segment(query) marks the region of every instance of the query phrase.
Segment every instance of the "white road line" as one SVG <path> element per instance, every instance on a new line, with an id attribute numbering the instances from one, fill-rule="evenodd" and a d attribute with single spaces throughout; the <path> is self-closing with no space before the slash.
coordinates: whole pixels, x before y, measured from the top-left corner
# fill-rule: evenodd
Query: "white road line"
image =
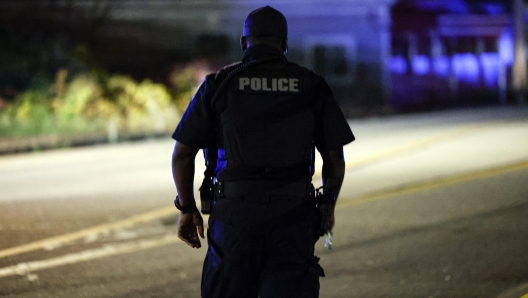
<path id="1" fill-rule="evenodd" d="M 101 248 L 94 249 L 45 260 L 20 263 L 16 265 L 3 268 L 0 268 L 0 278 L 17 275 L 30 277 L 31 273 L 40 270 L 48 269 L 60 266 L 69 265 L 110 256 L 129 253 L 159 247 L 169 244 L 181 242 L 177 235 L 169 234 L 161 238 L 150 240 L 135 241 L 122 244 L 108 245 Z M 421 182 L 402 188 L 398 188 L 384 191 L 384 192 L 371 194 L 347 201 L 343 201 L 339 202 L 336 208 L 341 209 L 369 202 L 392 198 L 406 194 L 410 194 L 426 190 L 443 187 L 455 184 L 486 178 L 516 171 L 524 170 L 528 169 L 528 160 L 512 164 L 469 173 L 456 175 L 439 179 L 434 179 L 430 181 Z M 526 295 L 520 298 L 527 298 Z"/>
<path id="2" fill-rule="evenodd" d="M 150 240 L 135 241 L 122 244 L 111 245 L 107 245 L 100 248 L 88 250 L 82 252 L 70 254 L 54 258 L 44 260 L 20 263 L 16 265 L 3 268 L 0 268 L 0 278 L 19 275 L 22 276 L 26 276 L 33 272 L 46 269 L 83 262 L 115 255 L 130 253 L 162 246 L 169 244 L 180 242 L 180 239 L 175 235 L 170 234 L 161 238 Z"/>
<path id="3" fill-rule="evenodd" d="M 125 228 L 128 228 L 140 223 L 146 223 L 168 216 L 176 214 L 177 210 L 171 206 L 137 215 L 115 222 L 100 225 L 86 229 L 49 238 L 44 239 L 26 244 L 2 250 L 0 250 L 0 258 L 24 253 L 48 247 L 57 247 L 67 243 L 90 236 L 91 237 L 95 235 Z"/>
<path id="4" fill-rule="evenodd" d="M 141 214 L 116 222 L 101 225 L 90 228 L 37 241 L 2 250 L 0 250 L 0 258 L 24 253 L 49 247 L 57 247 L 76 240 L 114 230 L 130 227 L 140 223 L 144 223 L 159 219 L 177 213 L 173 206 L 164 208 Z M 476 131 L 502 123 L 491 121 L 493 122 L 480 123 L 446 131 L 408 143 L 400 145 L 377 152 L 369 156 L 347 162 L 345 167 L 350 168 L 360 166 L 404 153 L 459 136 L 470 134 Z M 318 171 L 314 174 L 314 178 L 320 177 L 322 171 Z"/>
<path id="5" fill-rule="evenodd" d="M 79 253 L 75 253 L 45 260 L 20 263 L 9 267 L 0 268 L 0 278 L 11 276 L 26 276 L 30 277 L 33 272 L 87 261 L 115 255 L 130 253 L 150 249 L 182 241 L 175 235 L 169 234 L 165 236 L 157 239 L 137 241 L 113 245 L 107 245 L 100 248 L 88 250 Z M 385 191 L 381 193 L 375 193 L 347 201 L 338 203 L 337 210 L 369 202 L 392 198 L 406 194 L 410 194 L 426 190 L 443 187 L 455 184 L 486 178 L 516 171 L 524 170 L 528 169 L 528 161 L 526 160 L 517 163 L 473 172 L 419 183 L 402 188 L 398 188 Z M 526 295 L 520 298 L 528 298 Z"/>

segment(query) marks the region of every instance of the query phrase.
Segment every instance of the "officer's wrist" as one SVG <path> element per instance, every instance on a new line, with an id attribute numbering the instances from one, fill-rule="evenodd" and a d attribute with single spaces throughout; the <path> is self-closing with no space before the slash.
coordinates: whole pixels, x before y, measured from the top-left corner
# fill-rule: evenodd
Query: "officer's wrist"
<path id="1" fill-rule="evenodd" d="M 190 212 L 196 209 L 196 201 L 194 200 L 190 203 L 188 203 L 182 206 L 180 200 L 179 196 L 176 196 L 176 198 L 174 201 L 175 207 L 183 213 L 181 214 L 185 214 Z"/>

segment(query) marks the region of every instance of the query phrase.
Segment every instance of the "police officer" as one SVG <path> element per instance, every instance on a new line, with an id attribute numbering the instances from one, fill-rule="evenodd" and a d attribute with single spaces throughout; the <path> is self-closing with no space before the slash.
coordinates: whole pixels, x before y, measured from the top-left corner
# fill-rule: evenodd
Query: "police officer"
<path id="1" fill-rule="evenodd" d="M 240 44 L 244 54 L 241 62 L 225 67 L 217 73 L 208 75 L 194 96 L 173 135 L 176 141 L 172 169 L 178 195 L 175 202 L 181 213 L 177 225 L 179 238 L 195 249 L 201 247 L 200 237 L 204 238 L 203 220 L 195 202 L 193 191 L 194 161 L 199 149 L 208 148 L 216 153 L 214 163 L 215 199 L 207 230 L 208 251 L 204 263 L 202 279 L 202 297 L 306 297 L 319 297 L 319 276 L 325 276 L 314 254 L 314 247 L 318 237 L 316 230 L 318 215 L 314 200 L 314 188 L 311 183 L 315 147 L 323 158 L 323 183 L 326 193 L 337 198 L 344 176 L 343 145 L 353 141 L 354 137 L 325 80 L 307 69 L 286 60 L 288 35 L 287 22 L 282 13 L 268 6 L 251 12 L 246 19 Z M 334 226 L 334 217 L 332 212 L 330 227 Z"/>

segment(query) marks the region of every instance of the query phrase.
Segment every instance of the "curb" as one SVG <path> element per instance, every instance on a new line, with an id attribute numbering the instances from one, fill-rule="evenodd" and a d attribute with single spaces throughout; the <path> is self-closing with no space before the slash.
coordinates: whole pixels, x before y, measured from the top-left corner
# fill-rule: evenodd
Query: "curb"
<path id="1" fill-rule="evenodd" d="M 0 138 L 0 156 L 7 155 L 40 151 L 71 147 L 80 147 L 104 144 L 124 142 L 138 141 L 150 139 L 156 139 L 170 137 L 172 133 L 166 132 L 141 132 L 137 133 L 120 133 L 117 140 L 110 139 L 107 134 L 99 133 L 89 134 L 85 134 L 78 136 L 67 136 L 55 134 L 24 137 Z"/>

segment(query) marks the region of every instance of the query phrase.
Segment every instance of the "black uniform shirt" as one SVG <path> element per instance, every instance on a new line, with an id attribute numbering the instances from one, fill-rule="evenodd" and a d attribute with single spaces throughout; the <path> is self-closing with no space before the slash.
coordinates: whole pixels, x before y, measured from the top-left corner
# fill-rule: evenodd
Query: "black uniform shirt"
<path id="1" fill-rule="evenodd" d="M 313 141 L 318 150 L 338 149 L 354 140 L 354 136 L 327 83 L 323 78 L 304 68 L 289 62 L 284 57 L 284 67 L 289 67 L 302 72 L 306 76 L 311 96 L 315 98 L 315 123 Z M 181 143 L 197 149 L 215 146 L 215 134 L 216 118 L 211 108 L 211 100 L 219 83 L 215 81 L 215 74 L 209 74 L 204 80 L 194 96 L 171 138 Z M 272 47 L 264 45 L 253 45 L 244 52 L 243 62 L 271 55 L 283 55 L 280 51 Z"/>

